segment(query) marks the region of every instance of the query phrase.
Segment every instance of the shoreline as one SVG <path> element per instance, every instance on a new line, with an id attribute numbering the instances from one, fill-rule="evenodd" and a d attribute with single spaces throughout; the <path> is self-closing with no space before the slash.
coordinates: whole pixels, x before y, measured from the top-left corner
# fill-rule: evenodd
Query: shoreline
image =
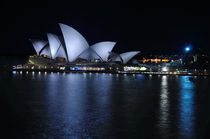
<path id="1" fill-rule="evenodd" d="M 30 73 L 28 72 L 40 73 L 44 72 L 45 74 L 48 73 L 98 73 L 115 74 L 125 74 L 130 75 L 134 74 L 151 75 L 169 75 L 186 76 L 209 76 L 209 73 L 204 73 L 202 72 L 203 73 L 198 72 L 200 73 L 184 72 L 169 72 L 171 71 L 165 72 L 151 72 L 147 71 L 141 72 L 133 72 L 129 71 L 131 72 L 121 71 L 79 71 L 67 70 L 51 69 L 11 69 L 11 71 L 23 73 Z"/>

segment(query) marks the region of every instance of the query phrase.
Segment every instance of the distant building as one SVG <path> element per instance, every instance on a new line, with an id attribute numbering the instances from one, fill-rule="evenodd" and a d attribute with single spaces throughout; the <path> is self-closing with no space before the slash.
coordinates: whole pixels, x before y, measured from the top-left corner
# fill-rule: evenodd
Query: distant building
<path id="1" fill-rule="evenodd" d="M 193 50 L 185 55 L 183 59 L 183 63 L 186 68 L 190 69 L 194 69 L 201 70 L 208 69 L 209 67 L 209 55 L 204 51 L 200 48 L 194 48 Z"/>
<path id="2" fill-rule="evenodd" d="M 154 71 L 162 71 L 163 67 L 165 68 L 166 67 L 172 71 L 176 71 L 177 69 L 181 69 L 183 66 L 183 59 L 182 61 L 183 56 L 181 55 L 155 55 L 149 54 L 151 55 L 146 55 L 142 56 L 137 60 L 138 62 L 141 66 L 145 66 L 149 68 Z"/>

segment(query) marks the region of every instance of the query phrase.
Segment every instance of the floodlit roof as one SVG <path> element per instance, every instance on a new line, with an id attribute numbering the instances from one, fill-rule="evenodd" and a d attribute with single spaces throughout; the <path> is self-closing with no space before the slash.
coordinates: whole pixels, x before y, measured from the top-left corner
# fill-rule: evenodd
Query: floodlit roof
<path id="1" fill-rule="evenodd" d="M 125 64 L 131 59 L 135 56 L 141 52 L 139 51 L 130 51 L 132 52 L 127 52 L 120 54 L 120 56 L 122 59 L 124 64 Z"/>
<path id="2" fill-rule="evenodd" d="M 61 43 L 57 35 L 51 33 L 47 33 L 47 35 L 48 39 L 51 52 L 52 56 L 52 59 L 55 59 L 56 58 L 56 54 L 58 50 L 59 46 L 60 48 Z"/>
<path id="3" fill-rule="evenodd" d="M 87 49 L 89 48 L 89 44 L 88 43 L 82 35 L 77 31 L 71 27 L 67 25 L 59 23 L 61 30 L 63 34 L 64 39 L 66 47 L 68 59 L 71 63 L 72 62 L 77 59 L 78 56 Z"/>
<path id="4" fill-rule="evenodd" d="M 48 42 L 43 40 L 29 40 L 31 41 L 34 48 L 37 54 L 38 56 L 41 50 Z"/>
<path id="5" fill-rule="evenodd" d="M 118 61 L 122 63 L 123 63 L 123 61 L 120 55 L 118 54 L 113 52 L 109 52 L 109 61 Z"/>
<path id="6" fill-rule="evenodd" d="M 73 28 L 67 25 L 63 24 L 60 23 L 59 25 L 61 29 L 63 35 L 62 39 L 56 35 L 51 33 L 47 33 L 48 43 L 47 41 L 39 40 L 31 40 L 32 43 L 35 50 L 38 55 L 47 55 L 54 59 L 57 57 L 61 57 L 64 58 L 70 62 L 74 62 L 77 58 L 81 58 L 89 60 L 92 59 L 100 59 L 103 61 L 108 61 L 108 57 L 110 61 L 119 61 L 125 64 L 136 55 L 141 52 L 139 51 L 133 51 L 120 54 L 113 53 L 112 50 L 117 42 L 107 41 L 105 41 L 93 44 L 94 45 L 89 46 L 88 42 L 85 39 L 80 33 Z"/>
<path id="7" fill-rule="evenodd" d="M 109 52 L 111 52 L 116 43 L 117 42 L 105 41 L 104 42 L 100 42 L 95 44 L 91 46 L 91 50 L 92 49 L 100 56 L 103 61 L 107 61 L 108 60 Z"/>
<path id="8" fill-rule="evenodd" d="M 67 61 L 67 56 L 63 46 L 62 45 L 58 48 L 55 58 L 57 57 L 61 57 L 66 59 Z"/>
<path id="9" fill-rule="evenodd" d="M 50 57 L 52 57 L 50 48 L 48 44 L 40 51 L 40 55 L 46 55 Z"/>
<path id="10" fill-rule="evenodd" d="M 50 33 L 47 33 L 47 35 L 48 39 L 51 52 L 52 58 L 53 59 L 55 59 L 57 57 L 62 57 L 67 59 L 66 53 L 62 44 L 58 36 L 54 34 Z"/>
<path id="11" fill-rule="evenodd" d="M 78 57 L 89 60 L 92 59 L 102 59 L 100 57 L 96 52 L 89 48 L 89 49 L 86 50 Z"/>

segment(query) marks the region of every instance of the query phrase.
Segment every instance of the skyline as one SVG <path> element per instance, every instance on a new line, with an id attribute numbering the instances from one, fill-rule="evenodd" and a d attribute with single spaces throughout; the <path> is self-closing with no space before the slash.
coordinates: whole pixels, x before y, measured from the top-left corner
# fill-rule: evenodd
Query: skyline
<path id="1" fill-rule="evenodd" d="M 92 44 L 97 41 L 105 41 L 105 40 L 118 42 L 117 43 L 113 51 L 120 53 L 131 50 L 137 50 L 143 53 L 172 54 L 182 54 L 186 45 L 190 44 L 198 46 L 207 51 L 209 51 L 209 42 L 210 38 L 209 33 L 210 31 L 209 10 L 204 7 L 202 8 L 189 7 L 177 8 L 148 8 L 138 7 L 135 3 L 126 5 L 125 3 L 109 2 L 100 4 L 95 2 L 91 3 L 85 3 L 81 4 L 76 2 L 67 4 L 68 3 L 55 3 L 47 1 L 48 2 L 30 4 L 28 3 L 21 5 L 24 3 L 19 3 L 11 5 L 9 3 L 3 2 L 3 7 L 2 11 L 7 10 L 11 11 L 3 15 L 4 21 L 2 24 L 3 28 L 3 45 L 1 45 L 2 51 L 0 55 L 26 55 L 35 53 L 28 39 L 32 38 L 37 39 L 45 38 L 47 40 L 46 32 L 57 34 L 62 34 L 56 23 L 66 23 L 79 31 L 88 41 L 88 43 Z"/>

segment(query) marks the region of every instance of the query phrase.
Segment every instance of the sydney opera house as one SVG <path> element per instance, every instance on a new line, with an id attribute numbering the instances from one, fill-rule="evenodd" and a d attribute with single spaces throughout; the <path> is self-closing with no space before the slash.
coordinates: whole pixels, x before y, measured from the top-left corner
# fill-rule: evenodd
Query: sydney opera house
<path id="1" fill-rule="evenodd" d="M 62 37 L 56 35 L 51 33 L 47 33 L 47 37 L 48 39 L 47 41 L 43 40 L 30 40 L 36 52 L 36 55 L 32 56 L 30 56 L 28 64 L 33 65 L 40 68 L 50 66 L 50 67 L 59 65 L 60 66 L 69 66 L 69 68 L 74 67 L 80 65 L 80 67 L 84 68 L 84 66 L 93 65 L 90 67 L 107 67 L 107 65 L 113 65 L 114 63 L 121 66 L 126 64 L 135 56 L 140 53 L 139 51 L 135 51 L 127 52 L 119 54 L 112 52 L 113 49 L 116 44 L 116 42 L 108 41 L 99 42 L 91 45 L 89 45 L 85 38 L 76 30 L 73 28 L 67 25 L 63 24 L 60 23 L 59 25 L 62 33 Z"/>

